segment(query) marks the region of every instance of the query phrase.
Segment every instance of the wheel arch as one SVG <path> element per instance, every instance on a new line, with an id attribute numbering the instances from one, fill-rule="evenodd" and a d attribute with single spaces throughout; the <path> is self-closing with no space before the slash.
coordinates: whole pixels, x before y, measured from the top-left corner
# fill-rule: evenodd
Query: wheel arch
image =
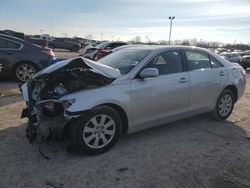
<path id="1" fill-rule="evenodd" d="M 122 123 L 122 134 L 126 134 L 128 130 L 128 118 L 127 114 L 124 109 L 120 106 L 116 104 L 112 103 L 105 103 L 97 106 L 107 106 L 115 110 L 119 115 L 121 119 Z"/>
<path id="2" fill-rule="evenodd" d="M 235 103 L 238 99 L 238 91 L 236 86 L 234 85 L 230 85 L 226 86 L 223 90 L 227 89 L 232 91 L 234 95 L 234 101 Z"/>

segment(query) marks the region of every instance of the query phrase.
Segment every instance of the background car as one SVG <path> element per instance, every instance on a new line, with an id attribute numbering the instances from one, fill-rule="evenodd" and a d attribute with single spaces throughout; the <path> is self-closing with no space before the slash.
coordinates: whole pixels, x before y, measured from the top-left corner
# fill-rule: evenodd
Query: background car
<path id="1" fill-rule="evenodd" d="M 110 54 L 115 52 L 126 48 L 139 46 L 143 46 L 143 45 L 139 44 L 129 44 L 127 45 L 123 45 L 110 50 L 111 49 L 106 49 L 97 51 L 97 52 L 94 58 L 94 61 L 97 61 Z M 147 45 L 144 45 L 144 47 L 145 46 Z"/>
<path id="2" fill-rule="evenodd" d="M 0 34 L 0 76 L 13 76 L 19 81 L 23 82 L 29 80 L 31 77 L 33 75 L 40 70 L 50 65 L 55 58 L 55 56 L 52 50 L 47 48 L 42 47 L 31 43 L 27 41 L 14 37 L 8 35 Z"/>
<path id="3" fill-rule="evenodd" d="M 242 56 L 244 57 L 240 60 L 239 64 L 245 69 L 249 68 L 250 66 L 250 55 L 246 56 Z"/>
<path id="4" fill-rule="evenodd" d="M 234 53 L 220 53 L 220 56 L 225 59 L 231 62 L 237 63 L 240 62 L 241 58 L 241 55 Z"/>
<path id="5" fill-rule="evenodd" d="M 101 43 L 95 47 L 91 47 L 86 49 L 82 55 L 84 57 L 92 60 L 99 59 L 95 56 L 99 53 L 100 53 L 99 55 L 101 58 L 101 53 L 109 53 L 107 52 L 117 47 L 122 46 L 128 44 L 124 42 L 104 42 L 102 43 Z"/>
<path id="6" fill-rule="evenodd" d="M 75 41 L 70 40 L 72 39 L 66 38 L 57 38 L 51 41 L 49 41 L 49 45 L 48 43 L 49 48 L 56 49 L 54 48 L 63 49 L 69 50 L 74 52 L 78 52 L 81 47 L 80 43 Z"/>

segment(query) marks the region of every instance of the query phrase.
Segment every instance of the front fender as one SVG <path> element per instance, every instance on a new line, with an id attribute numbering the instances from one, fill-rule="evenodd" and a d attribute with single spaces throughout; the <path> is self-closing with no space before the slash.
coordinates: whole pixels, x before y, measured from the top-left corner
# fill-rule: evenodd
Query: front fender
<path id="1" fill-rule="evenodd" d="M 66 95 L 59 99 L 61 101 L 69 100 L 71 99 L 75 99 L 75 102 L 68 108 L 67 109 L 67 114 L 77 114 L 91 109 L 95 107 L 100 105 L 109 103 L 110 104 L 114 104 L 120 106 L 126 113 L 129 118 L 131 109 L 130 111 L 131 105 L 129 84 L 123 84 L 121 85 L 110 85 L 94 89 L 86 90 L 81 91 Z"/>

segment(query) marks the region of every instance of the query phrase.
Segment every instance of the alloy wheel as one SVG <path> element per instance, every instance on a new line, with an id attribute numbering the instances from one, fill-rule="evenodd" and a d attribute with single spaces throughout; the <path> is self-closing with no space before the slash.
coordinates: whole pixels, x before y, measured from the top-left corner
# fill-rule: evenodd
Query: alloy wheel
<path id="1" fill-rule="evenodd" d="M 233 105 L 233 100 L 231 96 L 227 94 L 223 96 L 220 101 L 218 108 L 219 114 L 223 117 L 227 116 L 230 112 Z"/>
<path id="2" fill-rule="evenodd" d="M 101 114 L 95 116 L 89 120 L 83 130 L 83 137 L 85 144 L 91 148 L 96 149 L 102 148 L 108 145 L 111 141 L 115 134 L 115 123 L 113 119 L 109 116 L 105 114 Z"/>
<path id="3" fill-rule="evenodd" d="M 16 75 L 19 80 L 24 82 L 31 79 L 31 78 L 36 72 L 36 68 L 35 70 L 34 66 L 27 64 L 23 64 L 19 65 L 16 69 Z"/>

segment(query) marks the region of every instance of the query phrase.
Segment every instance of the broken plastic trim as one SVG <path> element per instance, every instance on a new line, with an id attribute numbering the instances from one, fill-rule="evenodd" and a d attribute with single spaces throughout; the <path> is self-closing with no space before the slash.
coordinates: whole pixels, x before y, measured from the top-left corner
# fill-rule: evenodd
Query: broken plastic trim
<path id="1" fill-rule="evenodd" d="M 67 110 L 65 111 L 65 115 L 70 116 L 77 116 L 82 114 L 84 112 L 82 111 L 75 112 L 71 112 Z"/>

